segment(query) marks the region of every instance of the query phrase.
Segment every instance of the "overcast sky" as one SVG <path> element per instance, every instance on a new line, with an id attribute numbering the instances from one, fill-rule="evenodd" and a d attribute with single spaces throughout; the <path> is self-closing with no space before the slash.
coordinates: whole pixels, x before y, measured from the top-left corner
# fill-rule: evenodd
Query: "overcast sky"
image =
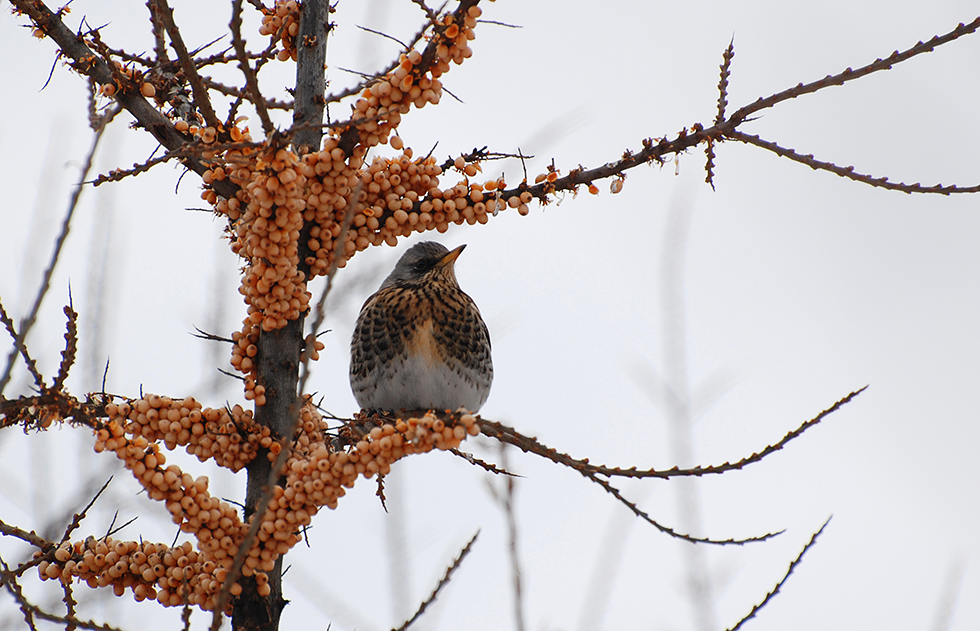
<path id="1" fill-rule="evenodd" d="M 787 530 L 771 542 L 702 550 L 712 578 L 717 629 L 731 626 L 765 596 L 822 522 L 834 519 L 778 596 L 747 629 L 980 629 L 980 291 L 980 197 L 910 195 L 869 188 L 739 144 L 718 146 L 714 192 L 704 182 L 704 153 L 691 152 L 672 164 L 631 170 L 621 194 L 578 195 L 520 217 L 510 210 L 489 221 L 362 252 L 339 276 L 311 386 L 339 416 L 356 410 L 347 380 L 349 338 L 358 309 L 409 244 L 425 238 L 468 247 L 455 266 L 460 285 L 477 301 L 491 332 L 496 382 L 482 413 L 572 455 L 608 465 L 656 467 L 737 460 L 768 445 L 853 390 L 870 385 L 856 401 L 759 465 L 697 483 L 705 535 L 724 540 Z M 528 154 L 528 173 L 598 166 L 653 138 L 714 119 L 721 54 L 734 35 L 735 53 L 729 98 L 731 110 L 777 91 L 872 61 L 976 18 L 976 4 L 964 1 L 686 2 L 483 2 L 484 18 L 518 26 L 479 25 L 472 58 L 443 78 L 457 98 L 406 116 L 398 132 L 417 155 L 455 156 L 477 147 Z M 216 373 L 228 367 L 227 350 L 191 337 L 195 327 L 225 335 L 238 328 L 245 309 L 236 288 L 238 263 L 220 237 L 223 223 L 201 209 L 198 177 L 164 166 L 117 184 L 86 191 L 29 346 L 47 376 L 57 371 L 69 288 L 80 319 L 80 356 L 68 385 L 76 396 L 99 388 L 108 358 L 107 392 L 193 395 L 207 405 L 242 402 L 234 381 Z M 289 553 L 283 629 L 387 629 L 406 619 L 474 531 L 481 539 L 419 629 L 514 629 L 505 520 L 487 490 L 487 474 L 446 453 L 399 461 L 388 478 L 387 516 L 366 480 L 314 521 L 310 545 Z M 686 547 L 633 517 L 609 495 L 572 471 L 512 451 L 508 467 L 519 474 L 517 511 L 528 629 L 696 629 L 685 581 Z M 980 183 L 980 35 L 973 34 L 886 72 L 770 109 L 744 130 L 823 159 L 896 180 L 969 185 Z M 0 179 L 9 195 L 1 211 L 0 296 L 7 311 L 21 318 L 29 307 L 88 145 L 85 82 L 55 61 L 53 43 L 35 39 L 5 10 L 0 25 L 5 116 L 0 117 Z M 69 430 L 28 437 L 10 429 L 0 434 L 0 519 L 29 529 L 77 506 L 76 480 L 117 467 L 110 457 L 92 455 L 87 431 Z M 421 12 L 406 0 L 340 3 L 327 53 L 333 92 L 357 80 L 340 68 L 374 72 L 397 53 L 397 44 L 355 28 L 361 24 L 407 40 L 419 27 Z M 175 533 L 164 508 L 148 501 L 126 475 L 117 475 L 107 505 L 78 532 L 102 535 L 117 508 L 121 520 L 141 516 L 122 536 L 169 542 Z M 134 53 L 152 48 L 143 3 L 77 0 L 67 23 L 102 25 L 105 42 Z M 190 48 L 222 36 L 230 17 L 226 2 L 171 2 Z M 120 119 L 96 156 L 99 172 L 143 161 L 155 145 Z M 696 417 L 690 463 L 671 450 L 665 384 L 688 394 Z M 623 484 L 624 493 L 663 524 L 679 527 L 675 481 Z M 147 628 L 154 606 L 108 603 L 86 613 L 123 628 Z M 211 477 L 215 494 L 238 500 L 245 482 L 188 458 L 180 466 Z M 267 95 L 291 84 L 290 65 L 264 71 Z M 483 174 L 520 182 L 521 164 L 486 163 Z M 180 611 L 167 611 L 151 628 L 177 629 Z M 0 596 L 0 621 L 18 621 L 11 599 Z M 469 441 L 463 446 L 498 460 L 496 447 Z M 5 559 L 23 549 L 0 540 Z"/>

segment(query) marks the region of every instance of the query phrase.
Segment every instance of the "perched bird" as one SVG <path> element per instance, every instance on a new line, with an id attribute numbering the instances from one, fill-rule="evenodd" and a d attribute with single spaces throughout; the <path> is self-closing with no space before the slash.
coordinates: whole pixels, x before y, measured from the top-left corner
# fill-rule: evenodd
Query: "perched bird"
<path id="1" fill-rule="evenodd" d="M 375 294 L 364 303 L 357 320 L 351 344 L 350 383 L 356 401 L 365 410 L 431 409 L 452 410 L 462 407 L 475 412 L 487 401 L 493 377 L 489 332 L 474 301 L 460 289 L 454 273 L 454 264 L 465 245 L 451 251 L 436 242 L 421 242 L 406 251 Z"/>

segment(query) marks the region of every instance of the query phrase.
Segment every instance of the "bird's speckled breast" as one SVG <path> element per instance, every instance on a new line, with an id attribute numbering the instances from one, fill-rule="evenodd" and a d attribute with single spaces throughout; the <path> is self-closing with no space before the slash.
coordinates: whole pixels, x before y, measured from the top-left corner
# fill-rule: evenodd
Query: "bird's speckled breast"
<path id="1" fill-rule="evenodd" d="M 472 299 L 457 287 L 443 283 L 410 284 L 382 288 L 364 304 L 356 325 L 351 348 L 351 385 L 356 399 L 363 409 L 455 409 L 461 406 L 474 411 L 478 410 L 488 397 L 493 375 L 488 332 Z"/>

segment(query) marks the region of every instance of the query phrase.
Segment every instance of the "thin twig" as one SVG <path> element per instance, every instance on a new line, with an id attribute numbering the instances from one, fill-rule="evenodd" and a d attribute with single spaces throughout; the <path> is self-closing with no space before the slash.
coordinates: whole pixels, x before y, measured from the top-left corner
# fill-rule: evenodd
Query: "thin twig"
<path id="1" fill-rule="evenodd" d="M 26 346 L 20 338 L 12 319 L 7 313 L 1 302 L 0 304 L 0 319 L 11 337 L 13 341 L 13 348 L 8 358 L 7 367 L 9 372 L 12 368 L 14 358 L 19 351 L 24 361 L 28 370 L 33 377 L 38 390 L 43 392 L 46 388 L 43 377 L 37 368 L 35 360 L 31 357 Z"/>
<path id="2" fill-rule="evenodd" d="M 438 12 L 432 9 L 422 0 L 410 0 L 415 4 L 421 8 L 430 22 L 435 24 L 438 20 Z"/>
<path id="3" fill-rule="evenodd" d="M 7 589 L 24 613 L 29 626 L 32 630 L 36 631 L 32 618 L 34 617 L 67 626 L 72 625 L 78 628 L 87 629 L 95 631 L 122 631 L 117 628 L 106 624 L 101 624 L 88 620 L 83 620 L 56 615 L 45 611 L 27 600 L 15 578 L 4 560 L 0 556 L 0 584 Z"/>
<path id="4" fill-rule="evenodd" d="M 109 529 L 106 534 L 107 538 L 114 535 L 133 523 L 137 520 L 139 516 L 138 515 L 133 517 L 124 523 L 117 527 Z"/>
<path id="5" fill-rule="evenodd" d="M 444 575 L 428 598 L 422 602 L 413 616 L 407 620 L 399 627 L 392 631 L 405 631 L 422 615 L 427 608 L 436 598 L 440 592 L 449 581 L 451 576 L 468 554 L 480 533 L 479 529 L 463 548 L 457 557 L 447 569 Z"/>
<path id="6" fill-rule="evenodd" d="M 734 50 L 734 37 L 732 37 L 729 45 L 723 54 L 723 62 L 720 66 L 720 77 L 718 85 L 718 90 L 719 94 L 717 102 L 717 113 L 715 119 L 715 125 L 721 124 L 725 119 L 725 113 L 727 105 L 727 92 L 731 70 L 731 64 L 735 55 Z"/>
<path id="7" fill-rule="evenodd" d="M 718 87 L 717 111 L 715 121 L 716 126 L 722 124 L 725 120 L 725 115 L 727 104 L 727 93 L 731 69 L 731 64 L 734 57 L 734 35 L 723 55 L 723 62 L 720 66 L 720 76 Z M 706 174 L 705 181 L 715 190 L 714 181 L 714 139 L 710 137 L 705 147 L 706 159 Z"/>
<path id="8" fill-rule="evenodd" d="M 522 476 L 500 468 L 493 464 L 476 457 L 470 453 L 461 451 L 457 448 L 450 448 L 449 452 L 465 460 L 471 464 L 478 466 L 491 473 L 499 475 L 504 475 L 519 478 L 524 478 Z"/>
<path id="9" fill-rule="evenodd" d="M 746 622 L 752 618 L 778 593 L 808 550 L 815 544 L 817 539 L 823 532 L 830 521 L 829 517 L 821 527 L 811 538 L 798 555 L 790 564 L 786 573 L 783 577 L 761 602 L 754 606 L 750 612 L 740 620 L 735 626 L 731 627 L 728 631 L 737 631 Z"/>
<path id="10" fill-rule="evenodd" d="M 385 38 L 393 41 L 398 44 L 404 49 L 408 49 L 408 45 L 393 36 L 387 34 L 370 28 L 359 25 L 354 25 L 358 28 L 362 30 Z"/>
<path id="11" fill-rule="evenodd" d="M 52 389 L 59 390 L 63 387 L 64 383 L 68 376 L 71 367 L 74 363 L 77 350 L 77 314 L 70 304 L 64 307 L 64 312 L 67 317 L 66 332 L 64 335 L 66 342 L 65 350 L 61 352 L 62 360 L 59 365 L 59 371 L 52 385 Z"/>
<path id="12" fill-rule="evenodd" d="M 589 472 L 607 477 L 652 478 L 699 477 L 704 475 L 719 474 L 733 470 L 739 470 L 750 464 L 756 463 L 782 448 L 865 391 L 868 385 L 856 391 L 852 392 L 787 434 L 779 441 L 733 463 L 726 462 L 718 465 L 699 466 L 686 469 L 676 467 L 661 470 L 612 467 L 591 464 L 586 460 L 579 460 L 544 445 L 532 437 L 523 436 L 514 429 L 482 418 L 479 423 L 483 434 L 514 445 L 526 452 L 535 454 L 582 472 Z"/>
<path id="13" fill-rule="evenodd" d="M 66 61 L 76 71 L 89 77 L 101 85 L 112 84 L 119 88 L 112 97 L 132 114 L 138 123 L 159 142 L 170 150 L 176 149 L 187 141 L 187 137 L 176 130 L 174 123 L 145 99 L 134 82 L 119 77 L 107 61 L 99 57 L 79 35 L 64 24 L 61 13 L 53 11 L 40 0 L 11 0 L 11 4 L 19 11 L 27 15 L 38 29 L 55 41 Z M 216 193 L 226 198 L 232 198 L 239 188 L 227 179 L 211 184 Z M 201 175 L 210 167 L 197 156 L 189 156 L 184 161 L 186 166 Z"/>
<path id="14" fill-rule="evenodd" d="M 173 18 L 173 11 L 168 4 L 167 0 L 154 0 L 159 8 L 158 14 L 163 23 L 179 61 L 181 67 L 191 86 L 195 105 L 204 118 L 207 125 L 216 129 L 220 128 L 220 122 L 211 104 L 206 87 L 197 71 L 197 68 L 183 41 L 182 36 Z"/>
<path id="15" fill-rule="evenodd" d="M 169 61 L 164 34 L 165 29 L 161 18 L 159 4 L 154 0 L 150 0 L 146 3 L 150 13 L 151 28 L 154 38 L 154 48 L 156 56 L 156 65 L 159 66 Z"/>
<path id="16" fill-rule="evenodd" d="M 908 184 L 901 182 L 892 182 L 886 177 L 876 177 L 856 172 L 853 166 L 842 167 L 832 162 L 828 162 L 815 159 L 812 154 L 803 155 L 792 149 L 780 146 L 776 143 L 764 140 L 758 136 L 732 130 L 726 137 L 747 144 L 754 145 L 772 152 L 780 156 L 808 166 L 815 170 L 821 170 L 830 172 L 842 177 L 876 187 L 908 193 L 935 194 L 947 195 L 980 192 L 980 185 L 962 186 L 937 184 L 929 186 L 918 183 Z"/>
<path id="17" fill-rule="evenodd" d="M 196 333 L 190 334 L 197 338 L 210 341 L 215 341 L 229 343 L 235 343 L 232 339 L 205 332 L 201 329 L 195 326 Z"/>
<path id="18" fill-rule="evenodd" d="M 106 127 L 103 126 L 95 131 L 92 143 L 82 167 L 79 181 L 72 193 L 50 261 L 43 275 L 42 280 L 33 304 L 28 316 L 21 320 L 14 346 L 8 357 L 4 372 L 0 379 L 0 396 L 10 380 L 15 355 L 25 343 L 28 334 L 35 323 L 43 300 L 49 290 L 55 267 L 59 261 L 61 252 L 69 232 L 71 222 L 82 192 L 84 183 L 92 166 L 95 154 Z"/>
<path id="19" fill-rule="evenodd" d="M 63 597 L 62 601 L 66 607 L 66 618 L 68 621 L 66 625 L 66 631 L 75 631 L 78 625 L 75 621 L 76 617 L 76 609 L 77 603 L 72 594 L 72 582 L 60 582 L 63 590 Z"/>
<path id="20" fill-rule="evenodd" d="M 34 607 L 28 603 L 16 578 L 12 573 L 4 560 L 0 556 L 0 581 L 8 590 L 13 596 L 18 603 L 28 627 L 33 631 L 38 631 L 34 619 Z"/>
<path id="21" fill-rule="evenodd" d="M 265 105 L 265 101 L 260 92 L 255 74 L 250 64 L 241 33 L 242 21 L 241 13 L 242 7 L 242 0 L 233 0 L 232 7 L 232 19 L 230 25 L 234 47 L 236 51 L 240 67 L 246 80 L 246 89 L 262 123 L 263 130 L 267 138 L 272 135 L 275 129 Z"/>
<path id="22" fill-rule="evenodd" d="M 9 525 L 0 520 L 0 535 L 11 536 L 26 542 L 34 546 L 43 551 L 47 551 L 56 545 L 33 532 L 29 532 L 15 526 Z"/>
<path id="23" fill-rule="evenodd" d="M 508 534 L 508 554 L 511 564 L 512 582 L 514 593 L 514 614 L 517 631 L 525 631 L 525 621 L 521 563 L 518 548 L 518 541 L 517 522 L 515 514 L 515 478 L 505 478 L 502 485 L 504 490 L 500 493 L 488 479 L 488 484 L 494 497 L 504 512 Z M 499 443 L 501 461 L 504 467 L 508 467 L 506 451 L 507 446 L 503 443 Z"/>
<path id="24" fill-rule="evenodd" d="M 237 97 L 243 97 L 250 101 L 251 96 L 247 89 L 223 84 L 207 76 L 202 76 L 203 83 L 209 88 L 217 91 L 228 96 Z M 293 107 L 293 102 L 289 101 L 278 101 L 268 97 L 265 101 L 265 108 L 270 109 L 291 110 Z"/>
<path id="25" fill-rule="evenodd" d="M 78 528 L 87 515 L 87 513 L 106 489 L 107 489 L 113 478 L 111 475 L 80 513 L 74 514 L 72 521 L 66 529 L 61 541 L 64 542 L 69 540 L 72 532 Z"/>
<path id="26" fill-rule="evenodd" d="M 919 42 L 903 52 L 896 51 L 885 59 L 879 59 L 856 70 L 849 68 L 835 75 L 828 75 L 822 79 L 806 84 L 801 83 L 794 87 L 760 99 L 737 110 L 729 119 L 736 126 L 753 114 L 773 106 L 780 102 L 796 98 L 802 95 L 816 92 L 830 86 L 843 84 L 873 73 L 890 69 L 900 63 L 922 54 L 934 51 L 937 47 L 980 29 L 980 16 L 968 24 L 961 23 L 950 32 L 940 36 L 935 36 L 926 42 Z"/>
<path id="27" fill-rule="evenodd" d="M 205 144 L 199 141 L 191 141 L 176 149 L 167 152 L 160 156 L 150 158 L 141 164 L 136 164 L 130 169 L 115 169 L 106 174 L 101 174 L 90 182 L 95 186 L 110 182 L 119 181 L 127 177 L 138 175 L 148 171 L 154 166 L 174 159 L 183 160 L 199 156 L 204 152 L 219 153 L 238 149 L 260 147 L 263 143 L 249 142 L 238 142 Z M 223 184 L 230 183 L 229 179 L 211 182 L 211 189 Z M 208 208 L 207 212 L 214 212 Z"/>
<path id="28" fill-rule="evenodd" d="M 739 539 L 731 538 L 723 540 L 698 537 L 679 532 L 654 520 L 649 514 L 642 510 L 634 503 L 626 499 L 617 488 L 610 483 L 591 472 L 585 471 L 579 471 L 582 475 L 598 484 L 639 517 L 663 533 L 675 538 L 694 543 L 701 543 L 715 545 L 740 545 L 765 541 L 782 534 L 783 530 L 758 536 L 747 537 Z"/>

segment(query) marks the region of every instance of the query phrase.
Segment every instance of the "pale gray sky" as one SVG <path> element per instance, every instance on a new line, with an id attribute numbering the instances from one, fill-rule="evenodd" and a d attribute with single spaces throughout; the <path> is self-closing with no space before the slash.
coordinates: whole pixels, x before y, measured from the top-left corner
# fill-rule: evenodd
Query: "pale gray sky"
<path id="1" fill-rule="evenodd" d="M 950 589 L 959 591 L 949 630 L 980 628 L 980 472 L 980 331 L 980 197 L 913 196 L 873 189 L 732 142 L 717 147 L 715 192 L 703 183 L 703 152 L 684 154 L 677 164 L 633 170 L 621 194 L 579 195 L 521 217 L 511 210 L 481 225 L 427 236 L 448 245 L 469 244 L 455 268 L 462 286 L 478 303 L 492 334 L 496 380 L 483 413 L 572 455 L 611 465 L 672 467 L 667 406 L 655 394 L 665 374 L 664 343 L 683 335 L 689 385 L 701 412 L 693 431 L 695 461 L 708 465 L 741 458 L 774 441 L 852 390 L 871 384 L 866 393 L 780 453 L 747 469 L 700 482 L 705 535 L 723 539 L 787 529 L 772 542 L 704 550 L 715 584 L 717 624 L 725 629 L 760 601 L 826 517 L 834 519 L 778 597 L 747 629 L 935 629 Z M 457 97 L 407 116 L 398 131 L 417 154 L 455 155 L 479 147 L 530 154 L 529 173 L 602 164 L 654 137 L 713 120 L 721 51 L 736 37 L 729 108 L 908 47 L 977 17 L 975 3 L 964 1 L 755 2 L 498 2 L 482 4 L 485 18 L 523 27 L 478 26 L 473 57 L 443 79 Z M 69 282 L 81 322 L 81 360 L 69 384 L 75 394 L 99 388 L 105 357 L 112 358 L 106 389 L 117 394 L 192 394 L 211 406 L 241 401 L 229 379 L 220 391 L 209 385 L 228 357 L 189 335 L 195 326 L 223 334 L 238 328 L 244 309 L 220 222 L 201 212 L 198 178 L 188 174 L 173 195 L 178 172 L 165 165 L 132 180 L 86 192 L 30 347 L 47 375 L 57 370 Z M 527 455 L 509 454 L 511 468 L 520 474 L 518 506 L 528 629 L 573 629 L 600 610 L 598 629 L 694 629 L 684 583 L 684 546 L 641 522 L 583 477 Z M 869 79 L 781 105 L 744 129 L 817 157 L 897 180 L 969 184 L 980 182 L 976 104 L 980 99 L 980 36 L 972 35 Z M 18 318 L 27 309 L 88 143 L 84 83 L 58 63 L 49 87 L 38 93 L 53 62 L 53 44 L 32 39 L 6 11 L 0 25 L 6 115 L 0 121 L 0 171 L 7 192 L 0 265 L 0 298 Z M 486 474 L 447 454 L 432 454 L 399 462 L 390 475 L 388 501 L 404 506 L 408 607 L 424 598 L 458 550 L 478 528 L 481 538 L 422 628 L 513 629 L 504 519 L 486 491 Z M 399 625 L 408 612 L 392 610 L 385 514 L 364 480 L 339 505 L 315 519 L 310 548 L 297 547 L 287 558 L 285 629 L 384 629 Z M 0 432 L 0 519 L 28 528 L 74 495 L 64 478 L 107 458 L 73 454 L 89 437 L 78 429 L 37 437 Z M 313 384 L 330 410 L 347 415 L 355 406 L 347 382 L 347 349 L 356 311 L 408 244 L 360 253 L 341 275 Z M 330 68 L 377 69 L 396 52 L 394 44 L 354 28 L 357 23 L 407 38 L 417 29 L 420 12 L 406 0 L 340 4 L 328 54 Z M 76 1 L 68 23 L 106 24 L 104 40 L 135 52 L 150 49 L 143 3 Z M 163 507 L 151 506 L 123 474 L 114 483 L 121 519 L 143 512 L 124 534 L 169 542 L 174 534 Z M 226 3 L 172 2 L 190 47 L 222 35 L 229 18 Z M 117 124 L 98 156 L 101 171 L 142 161 L 154 148 L 146 136 Z M 678 525 L 672 482 L 621 485 L 655 519 Z M 145 623 L 153 605 L 118 605 L 90 614 L 127 629 Z M 683 289 L 684 331 L 666 325 L 662 292 L 678 278 Z M 666 260 L 670 213 L 689 220 L 680 269 Z M 180 466 L 211 476 L 218 493 L 236 500 L 243 483 L 187 458 Z M 91 256 L 108 253 L 100 344 L 94 343 L 98 269 Z M 521 180 L 520 163 L 485 164 L 484 175 Z M 602 581 L 608 603 L 595 590 L 595 568 L 612 564 L 619 571 Z M 267 90 L 291 84 L 287 65 L 267 77 Z M 47 475 L 54 494 L 32 495 L 32 476 Z M 176 629 L 180 611 L 168 611 L 153 628 Z M 113 506 L 81 530 L 105 531 Z M 330 71 L 337 90 L 353 81 L 351 75 Z M 3 595 L 0 616 L 17 614 Z M 4 558 L 17 547 L 0 540 Z M 465 444 L 489 458 L 495 450 Z"/>

